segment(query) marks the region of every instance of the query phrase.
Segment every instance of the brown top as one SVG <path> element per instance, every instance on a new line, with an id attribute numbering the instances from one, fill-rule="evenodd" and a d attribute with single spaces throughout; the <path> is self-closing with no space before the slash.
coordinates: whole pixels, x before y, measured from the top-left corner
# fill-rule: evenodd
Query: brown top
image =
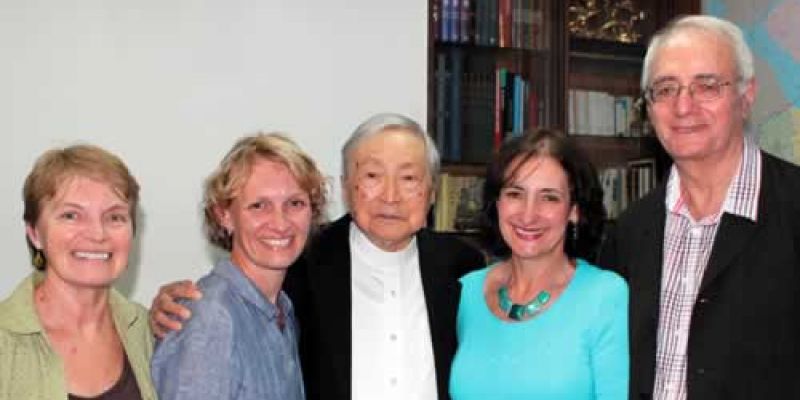
<path id="1" fill-rule="evenodd" d="M 94 397 L 82 397 L 68 393 L 68 400 L 142 400 L 138 385 L 126 353 L 125 353 L 123 369 L 121 375 L 115 384 L 109 390 Z"/>

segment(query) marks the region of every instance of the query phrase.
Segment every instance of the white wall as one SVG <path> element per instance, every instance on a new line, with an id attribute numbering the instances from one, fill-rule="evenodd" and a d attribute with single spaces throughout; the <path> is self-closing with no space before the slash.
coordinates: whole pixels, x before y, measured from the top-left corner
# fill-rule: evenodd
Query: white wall
<path id="1" fill-rule="evenodd" d="M 3 147 L 0 163 L 0 242 L 4 255 L 0 294 L 4 298 L 31 269 L 24 240 L 21 187 L 34 159 L 47 148 L 78 142 L 96 143 L 122 156 L 142 186 L 141 208 L 144 215 L 138 234 L 139 248 L 119 288 L 147 306 L 160 284 L 180 278 L 196 278 L 207 272 L 213 257 L 202 236 L 199 207 L 202 181 L 240 135 L 261 130 L 287 131 L 322 165 L 336 188 L 330 217 L 342 214 L 338 185 L 339 147 L 355 126 L 370 114 L 382 111 L 404 112 L 424 123 L 426 107 L 426 0 L 203 0 L 3 0 L 0 4 L 0 126 Z"/>

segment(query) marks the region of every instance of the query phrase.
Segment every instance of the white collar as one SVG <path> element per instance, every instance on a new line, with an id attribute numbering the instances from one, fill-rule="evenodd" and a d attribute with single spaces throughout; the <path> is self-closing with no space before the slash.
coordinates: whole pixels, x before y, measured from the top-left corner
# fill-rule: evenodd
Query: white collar
<path id="1" fill-rule="evenodd" d="M 368 263 L 373 268 L 391 268 L 395 269 L 399 266 L 404 266 L 409 264 L 413 259 L 417 258 L 418 253 L 417 248 L 416 236 L 414 236 L 405 248 L 394 252 L 390 252 L 382 249 L 374 244 L 354 222 L 351 222 L 349 238 L 353 254 L 357 255 Z"/>

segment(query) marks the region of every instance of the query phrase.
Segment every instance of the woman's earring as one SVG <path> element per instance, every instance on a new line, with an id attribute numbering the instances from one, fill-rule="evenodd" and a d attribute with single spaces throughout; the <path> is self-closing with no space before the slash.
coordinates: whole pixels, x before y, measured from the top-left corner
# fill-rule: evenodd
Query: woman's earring
<path id="1" fill-rule="evenodd" d="M 35 249 L 33 258 L 32 262 L 34 267 L 38 269 L 43 269 L 45 265 L 45 260 L 43 252 L 41 249 Z"/>
<path id="2" fill-rule="evenodd" d="M 577 244 L 579 238 L 578 227 L 576 223 L 573 223 L 573 242 Z"/>

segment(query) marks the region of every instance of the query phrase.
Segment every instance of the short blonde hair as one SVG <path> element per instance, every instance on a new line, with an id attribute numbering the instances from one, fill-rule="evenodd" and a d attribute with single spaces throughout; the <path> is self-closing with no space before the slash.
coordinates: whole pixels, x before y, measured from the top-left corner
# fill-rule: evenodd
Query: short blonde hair
<path id="1" fill-rule="evenodd" d="M 301 188 L 309 194 L 312 213 L 312 229 L 316 228 L 325 220 L 324 211 L 327 201 L 327 188 L 325 179 L 313 160 L 294 142 L 282 133 L 258 133 L 238 140 L 205 182 L 204 199 L 203 204 L 204 208 L 205 232 L 208 240 L 213 244 L 229 252 L 232 247 L 232 235 L 218 220 L 216 209 L 228 207 L 246 182 L 253 164 L 258 157 L 284 164 L 289 170 Z"/>
<path id="2" fill-rule="evenodd" d="M 36 160 L 32 169 L 26 178 L 23 189 L 24 212 L 23 217 L 26 224 L 34 227 L 40 216 L 44 202 L 53 198 L 62 186 L 74 177 L 85 177 L 109 184 L 120 198 L 128 203 L 129 214 L 135 232 L 140 187 L 138 183 L 122 160 L 111 152 L 97 146 L 86 144 L 82 144 L 61 148 L 57 148 L 46 151 Z M 46 269 L 46 263 L 34 261 L 39 250 L 28 240 L 27 242 L 34 266 L 38 269 Z"/>

